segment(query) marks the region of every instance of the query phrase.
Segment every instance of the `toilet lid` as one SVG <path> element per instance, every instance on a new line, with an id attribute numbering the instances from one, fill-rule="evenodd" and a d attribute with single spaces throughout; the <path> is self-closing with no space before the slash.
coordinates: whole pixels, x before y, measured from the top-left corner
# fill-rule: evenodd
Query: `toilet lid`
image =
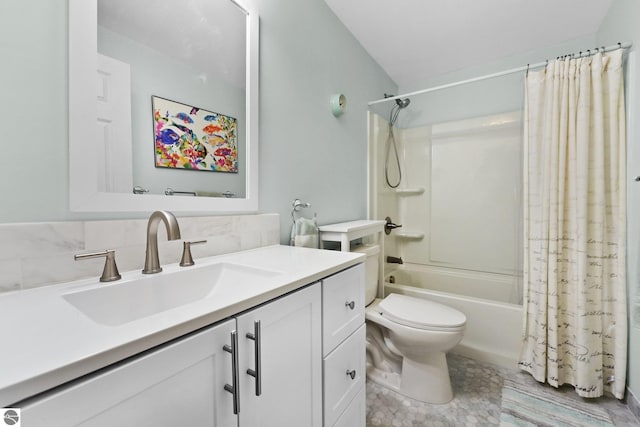
<path id="1" fill-rule="evenodd" d="M 431 301 L 393 293 L 382 300 L 378 306 L 381 313 L 392 321 L 408 326 L 421 329 L 428 329 L 432 328 L 437 329 L 458 328 L 464 326 L 466 322 L 466 316 L 461 312 L 448 306 Z"/>

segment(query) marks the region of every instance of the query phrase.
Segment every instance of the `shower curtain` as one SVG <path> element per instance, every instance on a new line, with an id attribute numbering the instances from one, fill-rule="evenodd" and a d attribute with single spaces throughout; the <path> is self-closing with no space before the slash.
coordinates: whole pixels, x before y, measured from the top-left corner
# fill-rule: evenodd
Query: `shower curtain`
<path id="1" fill-rule="evenodd" d="M 525 233 L 524 278 L 525 287 L 523 344 L 519 365 L 537 380 L 556 387 L 570 383 L 581 397 L 598 397 L 608 390 L 621 400 L 624 395 L 626 375 L 627 332 L 625 260 L 626 205 L 625 130 L 622 48 L 609 54 L 598 53 L 593 57 L 552 61 L 541 71 L 527 73 L 526 82 L 524 155 Z"/>

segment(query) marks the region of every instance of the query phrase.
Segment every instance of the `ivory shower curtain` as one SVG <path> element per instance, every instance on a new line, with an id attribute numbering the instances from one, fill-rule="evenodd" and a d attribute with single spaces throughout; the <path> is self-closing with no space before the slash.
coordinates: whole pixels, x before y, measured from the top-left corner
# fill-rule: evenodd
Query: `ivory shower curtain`
<path id="1" fill-rule="evenodd" d="M 609 54 L 599 53 L 592 57 L 551 61 L 542 71 L 528 72 L 526 78 L 524 164 L 525 205 L 524 210 L 525 245 L 524 264 L 524 333 L 519 365 L 537 380 L 556 386 L 572 384 L 581 397 L 598 397 L 608 390 L 620 399 L 624 396 L 626 373 L 627 333 L 625 262 L 626 205 L 625 130 L 622 48 Z"/>

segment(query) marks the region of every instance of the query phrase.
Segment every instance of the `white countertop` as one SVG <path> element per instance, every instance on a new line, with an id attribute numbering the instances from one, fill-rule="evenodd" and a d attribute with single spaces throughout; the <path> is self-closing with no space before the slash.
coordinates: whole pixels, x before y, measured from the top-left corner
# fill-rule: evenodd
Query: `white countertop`
<path id="1" fill-rule="evenodd" d="M 364 254 L 322 250 L 276 245 L 240 252 L 195 260 L 198 266 L 222 262 L 236 263 L 279 272 L 279 274 L 261 281 L 260 287 L 248 296 L 246 292 L 233 293 L 207 298 L 117 326 L 99 325 L 66 301 L 60 296 L 73 289 L 94 285 L 98 278 L 4 294 L 0 294 L 0 317 L 2 350 L 0 354 L 0 407 L 7 407 L 21 400 L 69 381 L 241 312 L 364 261 Z M 157 274 L 174 273 L 182 269 L 176 264 L 162 266 L 165 271 Z M 137 271 L 122 273 L 123 279 L 141 274 Z"/>

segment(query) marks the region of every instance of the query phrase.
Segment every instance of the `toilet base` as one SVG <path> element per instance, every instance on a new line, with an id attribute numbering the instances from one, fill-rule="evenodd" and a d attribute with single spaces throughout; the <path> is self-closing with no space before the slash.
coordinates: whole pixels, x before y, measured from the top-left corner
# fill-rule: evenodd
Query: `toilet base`
<path id="1" fill-rule="evenodd" d="M 444 352 L 434 352 L 422 357 L 421 363 L 404 357 L 402 366 L 401 393 L 412 398 L 423 402 L 435 404 L 441 404 L 446 403 L 452 400 L 453 396 L 446 357 Z"/>
<path id="2" fill-rule="evenodd" d="M 434 352 L 422 357 L 421 363 L 403 357 L 401 373 L 385 371 L 377 368 L 369 363 L 367 367 L 367 378 L 372 381 L 382 386 L 397 392 L 405 396 L 425 403 L 436 404 L 443 404 L 452 400 L 453 396 L 445 353 L 441 352 Z"/>
<path id="3" fill-rule="evenodd" d="M 399 373 L 388 371 L 383 370 L 375 367 L 371 365 L 367 365 L 367 379 L 376 383 L 386 388 L 390 389 L 394 391 L 402 394 L 401 389 L 400 391 L 401 376 Z"/>

